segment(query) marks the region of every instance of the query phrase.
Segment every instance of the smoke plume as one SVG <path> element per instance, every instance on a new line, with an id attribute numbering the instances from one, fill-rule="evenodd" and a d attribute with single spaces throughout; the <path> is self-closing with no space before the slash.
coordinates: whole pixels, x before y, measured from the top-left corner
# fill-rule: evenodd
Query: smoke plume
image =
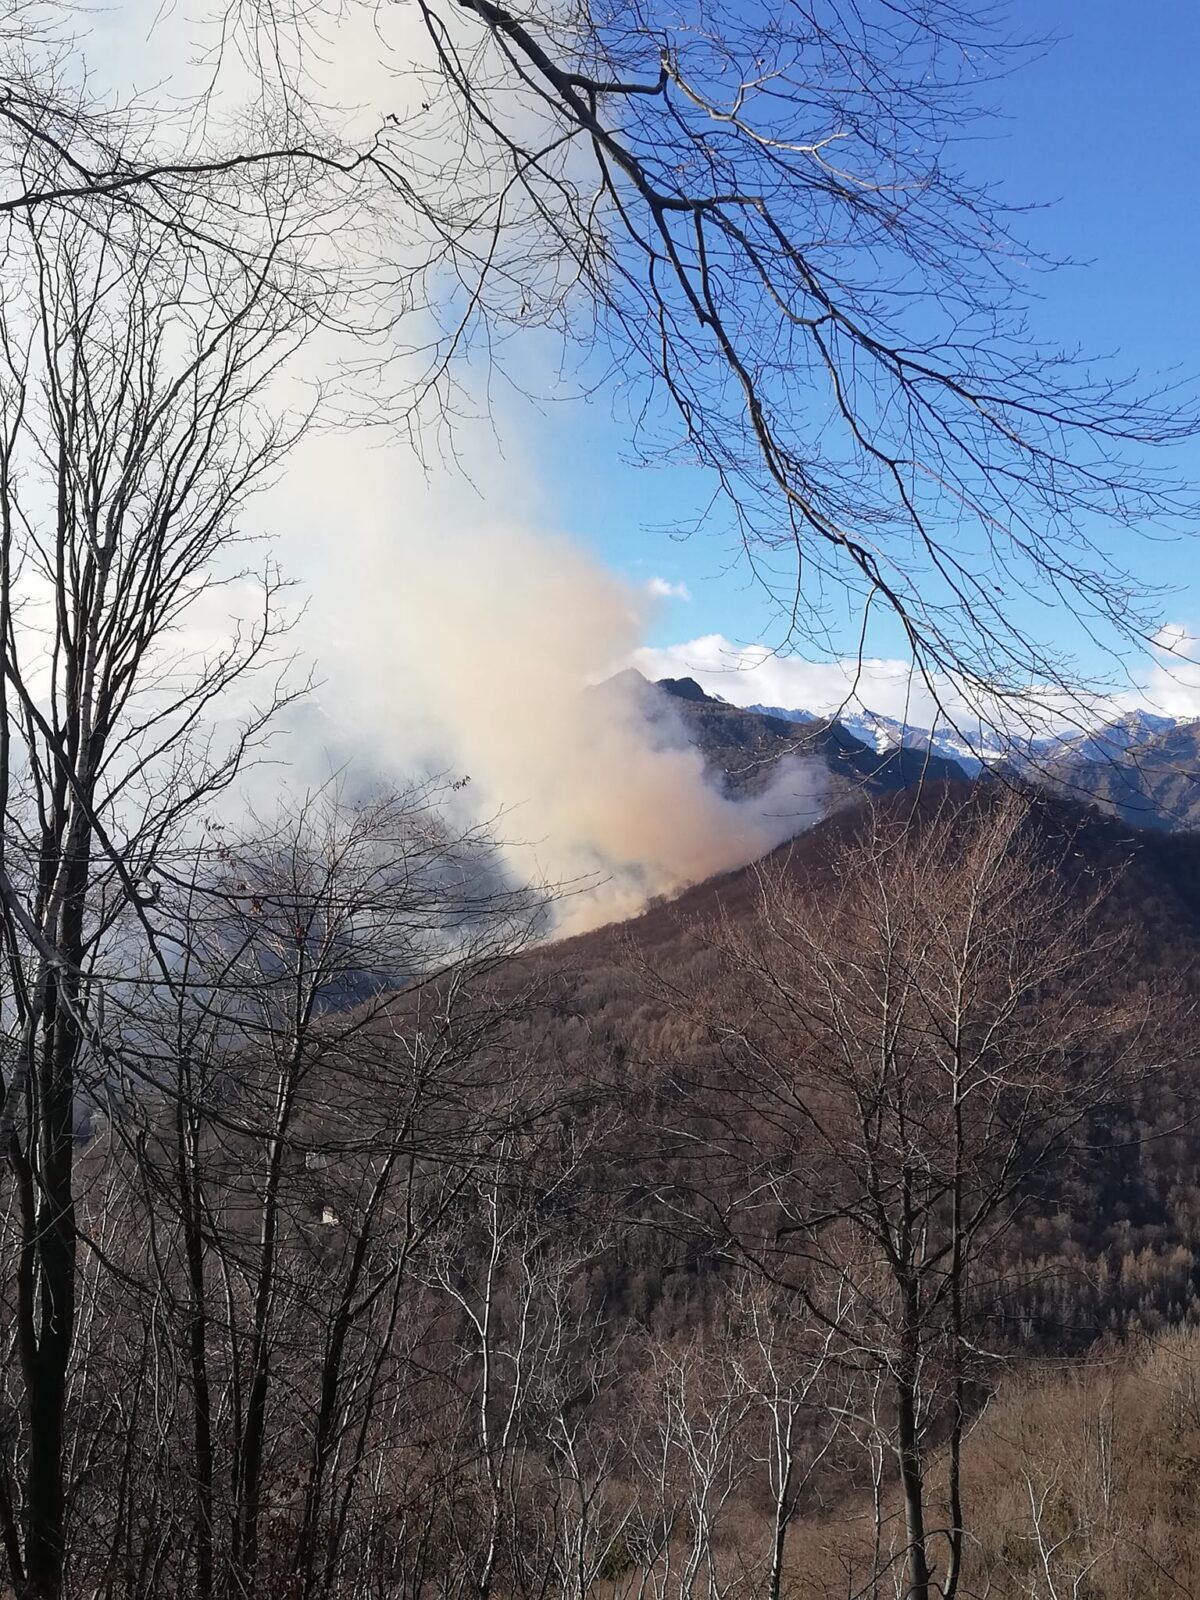
<path id="1" fill-rule="evenodd" d="M 418 761 L 470 775 L 469 793 L 478 814 L 495 816 L 514 870 L 525 878 L 566 888 L 558 925 L 569 932 L 636 913 L 649 899 L 753 859 L 814 821 L 819 811 L 819 767 L 797 758 L 781 765 L 766 793 L 738 801 L 724 795 L 665 704 L 648 721 L 638 678 L 594 688 L 628 661 L 642 639 L 651 596 L 622 581 L 567 539 L 487 516 L 486 510 L 407 485 L 400 500 L 368 475 L 325 538 L 309 621 L 313 649 L 322 677 L 321 710 L 378 772 L 401 773 Z"/>

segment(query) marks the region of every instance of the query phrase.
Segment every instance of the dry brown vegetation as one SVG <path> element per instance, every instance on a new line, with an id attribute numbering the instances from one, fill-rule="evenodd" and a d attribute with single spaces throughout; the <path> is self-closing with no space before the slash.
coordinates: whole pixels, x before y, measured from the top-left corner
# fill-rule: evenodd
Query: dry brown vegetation
<path id="1" fill-rule="evenodd" d="M 751 1596 L 1136 1595 L 1153 1559 L 1188 1593 L 1193 1417 L 1197 1131 L 1190 1093 L 1188 841 L 1161 840 L 1133 855 L 1111 823 L 997 789 L 904 795 L 831 821 L 795 847 L 622 929 L 520 952 L 534 907 L 495 888 L 484 843 L 447 832 L 429 792 L 349 806 L 332 795 L 299 810 L 271 835 L 231 833 L 160 892 L 153 911 L 180 957 L 167 982 L 147 974 L 113 1070 L 82 1079 L 90 1115 L 73 1144 L 74 1330 L 65 1370 L 64 1586 L 76 1595 L 611 1597 L 666 1600 Z M 35 1413 L 12 1361 L 3 1368 L 0 1521 L 11 1569 L 21 1570 Z M 54 1302 L 19 1276 L 32 1221 L 16 1206 L 3 1219 L 10 1324 Z"/>
<path id="2" fill-rule="evenodd" d="M 1197 1461 L 1200 1457 L 1200 1341 L 1191 1327 L 1136 1340 L 1126 1347 L 1102 1346 L 1080 1364 L 1010 1377 L 972 1427 L 963 1454 L 964 1495 L 973 1508 L 962 1593 L 1045 1600 L 1125 1600 L 1197 1593 L 1200 1588 Z M 857 1591 L 872 1563 L 870 1507 L 847 1502 L 832 1516 L 817 1514 L 796 1529 L 792 1574 L 796 1594 L 833 1597 Z M 903 1539 L 892 1531 L 891 1548 L 900 1549 Z"/>

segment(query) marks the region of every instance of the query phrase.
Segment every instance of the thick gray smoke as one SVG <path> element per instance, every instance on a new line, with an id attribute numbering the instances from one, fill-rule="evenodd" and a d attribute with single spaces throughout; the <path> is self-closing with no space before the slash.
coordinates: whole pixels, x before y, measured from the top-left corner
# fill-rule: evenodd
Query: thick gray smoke
<path id="1" fill-rule="evenodd" d="M 561 538 L 498 519 L 476 501 L 388 481 L 368 459 L 350 484 L 340 478 L 335 526 L 313 531 L 316 562 L 307 639 L 325 682 L 320 698 L 325 720 L 339 727 L 344 749 L 361 751 L 374 769 L 400 773 L 419 761 L 448 765 L 472 778 L 468 791 L 481 814 L 497 814 L 513 869 L 529 879 L 569 886 L 559 925 L 573 931 L 635 913 L 649 899 L 753 859 L 814 821 L 820 810 L 820 766 L 800 759 L 786 763 L 765 795 L 735 802 L 721 792 L 669 713 L 648 722 L 635 692 L 591 687 L 627 663 L 642 637 L 650 599 L 605 570 L 582 549 Z M 318 521 L 329 480 L 312 486 L 305 519 Z"/>

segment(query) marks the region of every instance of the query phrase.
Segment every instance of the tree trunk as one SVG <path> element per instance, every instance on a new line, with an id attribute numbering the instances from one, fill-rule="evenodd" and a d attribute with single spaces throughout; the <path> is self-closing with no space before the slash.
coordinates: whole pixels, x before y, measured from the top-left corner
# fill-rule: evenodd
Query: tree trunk
<path id="1" fill-rule="evenodd" d="M 83 904 L 90 860 L 86 825 L 77 819 L 69 832 L 60 896 L 59 950 L 70 966 L 54 974 L 47 986 L 38 1077 L 36 1260 L 36 1271 L 26 1288 L 36 1293 L 37 1305 L 29 1308 L 36 1332 L 26 1363 L 30 1439 L 27 1480 L 26 1591 L 31 1600 L 58 1600 L 64 1586 L 66 1504 L 63 1474 L 67 1385 L 75 1318 L 76 1225 L 73 1183 L 75 1070 L 81 1039 L 77 1017 L 81 989 L 75 974 L 83 960 Z"/>
<path id="2" fill-rule="evenodd" d="M 207 1343 L 208 1315 L 202 1233 L 202 1213 L 196 1132 L 190 1121 L 193 1111 L 180 1100 L 177 1112 L 180 1194 L 189 1285 L 188 1354 L 193 1393 L 193 1439 L 196 1504 L 196 1600 L 209 1600 L 213 1590 L 213 1453 Z"/>
<path id="3" fill-rule="evenodd" d="M 917 1380 L 918 1354 L 916 1288 L 912 1282 L 904 1288 L 906 1325 L 902 1334 L 901 1356 L 896 1381 L 897 1419 L 897 1450 L 905 1513 L 907 1582 L 904 1600 L 930 1600 L 931 1588 L 925 1525 L 923 1467 L 918 1428 Z"/>

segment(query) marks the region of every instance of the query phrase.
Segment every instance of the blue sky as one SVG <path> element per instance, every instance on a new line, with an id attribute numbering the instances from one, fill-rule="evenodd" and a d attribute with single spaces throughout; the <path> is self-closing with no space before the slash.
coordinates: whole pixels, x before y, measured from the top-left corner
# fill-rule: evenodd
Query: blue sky
<path id="1" fill-rule="evenodd" d="M 1190 374 L 1200 370 L 1196 257 L 1200 239 L 1194 159 L 1200 143 L 1200 100 L 1194 79 L 1200 52 L 1200 8 L 1179 0 L 1159 0 L 1137 12 L 1116 0 L 1020 0 L 1010 8 L 1014 33 L 1059 36 L 1052 48 L 982 94 L 1000 115 L 981 125 L 972 168 L 1000 180 L 1009 199 L 1046 205 L 1022 221 L 1021 230 L 1036 249 L 1081 263 L 1036 277 L 1035 326 L 1053 344 L 1116 357 L 1119 369 Z M 661 645 L 715 632 L 737 641 L 772 640 L 779 628 L 770 607 L 718 533 L 681 540 L 670 533 L 694 515 L 703 486 L 685 473 L 622 465 L 623 430 L 602 401 L 558 407 L 538 423 L 528 446 L 536 456 L 547 513 L 559 527 L 587 542 L 609 565 L 637 580 L 655 574 L 687 587 L 691 600 L 664 600 L 651 624 L 650 643 Z M 1173 587 L 1162 606 L 1163 620 L 1200 620 L 1200 534 L 1195 543 L 1139 544 L 1124 556 L 1138 576 Z M 1200 482 L 1199 440 L 1175 453 L 1172 466 Z M 1030 626 L 1070 638 L 1070 620 L 1038 609 Z M 1083 648 L 1079 666 L 1098 673 L 1106 663 Z"/>
<path id="2" fill-rule="evenodd" d="M 1033 325 L 1047 344 L 1115 357 L 1116 370 L 1200 376 L 1200 318 L 1196 310 L 1196 259 L 1200 238 L 1193 164 L 1200 141 L 1200 100 L 1193 82 L 1200 53 L 1200 8 L 1191 0 L 1156 0 L 1136 15 L 1124 0 L 1013 0 L 1009 14 L 1014 35 L 1057 36 L 1057 43 L 979 96 L 997 114 L 973 128 L 970 169 L 998 182 L 1012 202 L 1043 205 L 1020 224 L 1034 250 L 1081 264 L 1034 275 Z M 383 510 L 414 539 L 437 538 L 449 519 L 512 519 L 571 536 L 596 556 L 600 580 L 611 571 L 640 587 L 656 576 L 690 597 L 662 597 L 646 620 L 644 642 L 660 651 L 643 665 L 676 672 L 721 659 L 721 650 L 668 650 L 698 640 L 776 644 L 784 633 L 779 618 L 740 560 L 721 522 L 689 538 L 679 537 L 708 501 L 710 488 L 695 472 L 637 467 L 625 460 L 630 429 L 602 396 L 588 403 L 567 399 L 533 410 L 489 373 L 499 465 L 468 431 L 472 489 L 466 510 L 456 504 L 463 488 L 455 471 L 437 472 L 437 440 L 428 441 L 435 481 L 430 494 L 402 436 L 391 442 L 400 465 Z M 113 72 L 153 76 L 179 18 L 146 0 L 126 0 L 147 16 L 133 29 L 123 7 L 97 15 L 91 47 Z M 1140 544 L 1121 554 L 1143 580 L 1171 585 L 1160 619 L 1200 633 L 1200 534 L 1190 543 Z M 339 27 L 331 72 L 346 94 L 368 105 L 395 92 L 372 13 L 352 13 Z M 1075 654 L 1082 677 L 1098 677 L 1113 665 L 1067 617 L 1010 594 L 1010 610 L 1027 631 Z M 328 521 L 304 535 L 306 513 L 293 502 L 268 530 L 280 533 L 288 569 L 308 585 L 318 614 L 324 577 L 319 552 Z M 765 673 L 730 697 L 782 701 L 827 710 L 839 703 L 844 676 Z M 1137 702 L 1200 717 L 1200 669 L 1188 670 L 1183 687 L 1161 675 L 1161 662 L 1138 675 Z M 860 619 L 843 600 L 839 614 L 826 614 L 836 650 L 854 652 Z M 877 709 L 904 715 L 908 690 L 904 672 L 868 694 Z M 1200 485 L 1200 439 L 1174 453 L 1174 470 Z M 901 654 L 895 628 L 882 625 L 868 642 L 868 654 L 891 658 Z M 531 337 L 519 344 L 523 378 L 550 354 Z M 533 387 L 554 391 L 554 369 L 547 361 Z M 521 630 L 511 630 L 513 652 L 526 648 Z M 403 35 L 405 7 L 388 15 Z M 602 652 L 596 669 L 620 664 Z M 707 684 L 722 687 L 716 666 Z"/>

